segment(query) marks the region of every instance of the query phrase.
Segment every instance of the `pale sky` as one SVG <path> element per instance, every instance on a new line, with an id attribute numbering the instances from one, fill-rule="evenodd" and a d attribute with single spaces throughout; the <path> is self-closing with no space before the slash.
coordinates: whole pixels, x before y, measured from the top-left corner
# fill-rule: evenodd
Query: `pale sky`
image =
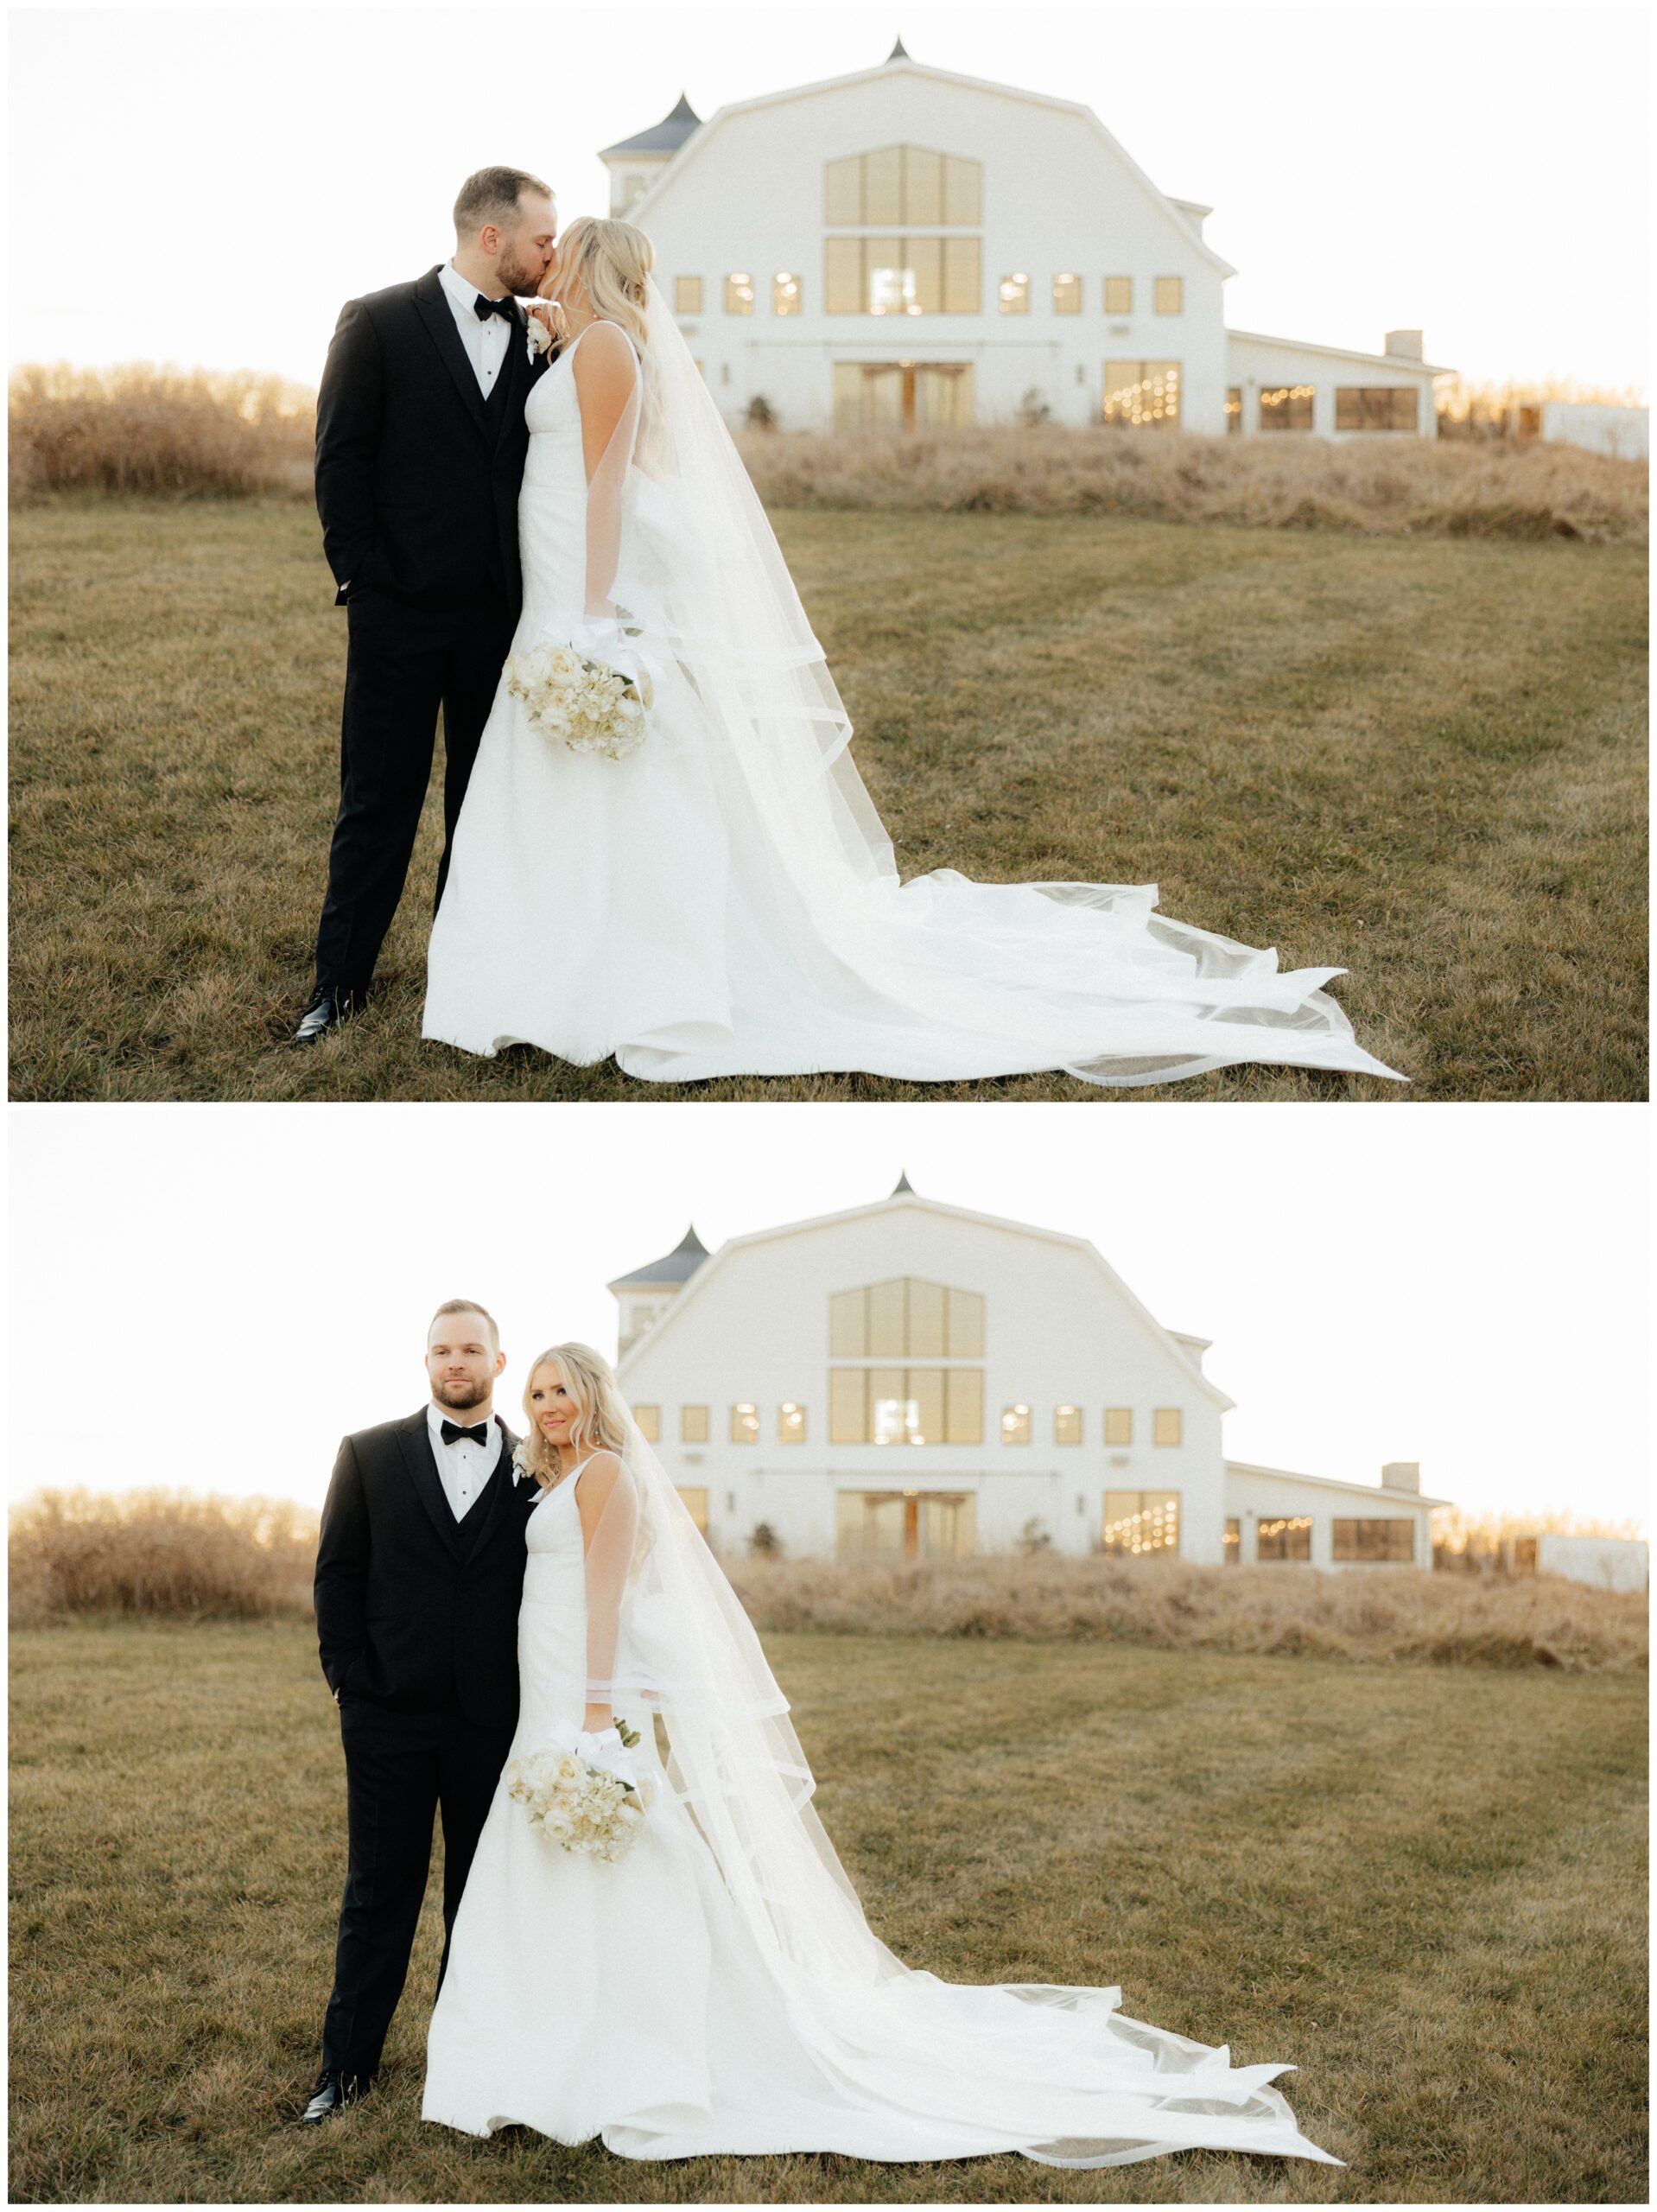
<path id="1" fill-rule="evenodd" d="M 906 0 L 882 9 L 625 7 L 590 3 L 576 8 L 22 8 L 11 10 L 11 360 L 145 361 L 276 370 L 314 385 L 341 300 L 419 272 L 453 251 L 448 214 L 459 181 L 475 166 L 504 159 L 540 172 L 556 187 L 562 218 L 608 207 L 599 149 L 656 123 L 685 90 L 704 119 L 721 105 L 878 65 L 899 30 L 917 60 L 1088 103 L 1164 191 L 1215 206 L 1206 235 L 1240 272 L 1225 291 L 1231 327 L 1376 351 L 1387 327 L 1423 327 L 1430 358 L 1481 379 L 1558 374 L 1614 386 L 1646 385 L 1646 11 L 1642 9 L 943 7 Z"/>
<path id="2" fill-rule="evenodd" d="M 605 1282 L 670 1250 L 692 1219 L 705 1243 L 883 1198 L 905 1169 L 921 1195 L 1088 1237 L 1165 1325 L 1215 1340 L 1207 1371 L 1238 1403 L 1224 1430 L 1229 1457 L 1372 1483 L 1387 1459 L 1419 1459 L 1425 1490 L 1476 1511 L 1561 1509 L 1616 1521 L 1645 1515 L 1645 1109 L 1633 1106 L 850 1105 L 700 1106 L 663 1103 L 615 1105 L 13 1107 L 10 1478 L 14 1499 L 47 1483 L 115 1490 L 155 1484 L 321 1503 L 340 1436 L 424 1402 L 423 1338 L 432 1308 L 449 1295 L 480 1298 L 498 1316 L 511 1359 L 498 1402 L 511 1418 L 535 1350 L 572 1336 L 614 1352 L 617 1313 Z"/>

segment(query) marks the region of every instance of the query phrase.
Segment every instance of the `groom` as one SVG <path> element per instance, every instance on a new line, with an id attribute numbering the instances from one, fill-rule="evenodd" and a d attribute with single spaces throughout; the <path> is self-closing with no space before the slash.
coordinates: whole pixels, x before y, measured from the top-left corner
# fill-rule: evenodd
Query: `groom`
<path id="1" fill-rule="evenodd" d="M 419 279 L 346 303 L 331 344 L 317 399 L 315 487 L 327 555 L 348 621 L 348 649 L 342 722 L 340 795 L 316 945 L 314 987 L 294 1041 L 314 1044 L 361 1006 L 402 892 L 431 771 L 438 707 L 443 713 L 445 844 L 436 886 L 441 899 L 453 831 L 522 603 L 516 511 L 528 443 L 524 403 L 551 354 L 529 359 L 525 315 L 512 295 L 535 293 L 554 257 L 556 213 L 549 188 L 523 169 L 492 166 L 467 178 L 454 205 L 455 256 Z"/>
<path id="2" fill-rule="evenodd" d="M 429 1404 L 413 1415 L 348 1436 L 341 1442 L 322 1516 L 314 1588 L 322 1669 L 339 1707 L 346 1769 L 348 1866 L 319 2075 L 303 2121 L 323 2122 L 370 2088 L 403 1986 L 426 1887 L 435 1814 L 441 1807 L 445 1847 L 443 1973 L 454 1918 L 517 1719 L 517 1622 L 525 1564 L 525 1522 L 538 1491 L 532 1478 L 514 1478 L 515 1438 L 492 1412 L 493 1383 L 505 1365 L 494 1319 L 473 1301 L 450 1300 L 437 1310 L 428 1334 Z"/>

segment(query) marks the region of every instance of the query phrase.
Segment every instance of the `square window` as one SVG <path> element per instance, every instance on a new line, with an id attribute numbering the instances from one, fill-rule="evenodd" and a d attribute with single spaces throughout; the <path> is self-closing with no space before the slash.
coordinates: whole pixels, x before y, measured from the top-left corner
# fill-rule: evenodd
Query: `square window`
<path id="1" fill-rule="evenodd" d="M 703 311 L 703 279 L 699 276 L 677 276 L 674 281 L 674 304 L 676 315 L 682 316 L 699 316 Z"/>
<path id="2" fill-rule="evenodd" d="M 638 1404 L 632 1407 L 633 1417 L 643 1438 L 653 1444 L 660 1441 L 660 1406 L 651 1404 Z"/>
<path id="3" fill-rule="evenodd" d="M 779 272 L 773 277 L 772 294 L 773 313 L 779 316 L 797 315 L 801 312 L 802 296 L 800 278 L 794 272 Z"/>
<path id="4" fill-rule="evenodd" d="M 682 1444 L 706 1444 L 709 1440 L 709 1408 L 706 1404 L 695 1405 L 685 1404 L 681 1406 L 680 1438 Z"/>
<path id="5" fill-rule="evenodd" d="M 759 1433 L 759 1418 L 757 1407 L 753 1402 L 745 1402 L 733 1405 L 731 1412 L 730 1440 L 734 1444 L 752 1444 L 757 1442 Z"/>
<path id="6" fill-rule="evenodd" d="M 1156 1408 L 1153 1416 L 1153 1445 L 1159 1446 L 1178 1446 L 1183 1441 L 1183 1415 L 1180 1408 Z"/>
<path id="7" fill-rule="evenodd" d="M 1310 1562 L 1311 1556 L 1311 1516 L 1275 1516 L 1257 1522 L 1257 1561 L 1263 1563 L 1287 1561 Z"/>
<path id="8" fill-rule="evenodd" d="M 746 271 L 727 275 L 725 285 L 725 309 L 727 314 L 746 315 L 753 312 L 754 287 L 752 275 Z"/>
<path id="9" fill-rule="evenodd" d="M 1171 427 L 1178 424 L 1179 415 L 1180 365 L 1178 362 L 1114 360 L 1106 362 L 1103 418 L 1108 424 L 1136 427 Z"/>
<path id="10" fill-rule="evenodd" d="M 999 286 L 999 310 L 1004 315 L 1024 315 L 1029 312 L 1030 280 L 1027 273 L 1020 272 L 1003 276 Z"/>
<path id="11" fill-rule="evenodd" d="M 1132 315 L 1133 310 L 1133 278 L 1124 276 L 1107 276 L 1104 281 L 1104 308 L 1107 315 Z"/>
<path id="12" fill-rule="evenodd" d="M 1061 1405 L 1055 1409 L 1055 1444 L 1061 1446 L 1081 1445 L 1082 1441 L 1082 1411 L 1078 1406 Z"/>
<path id="13" fill-rule="evenodd" d="M 1103 1548 L 1108 1554 L 1140 1556 L 1178 1554 L 1179 1492 L 1170 1491 L 1106 1491 L 1104 1501 Z"/>
<path id="14" fill-rule="evenodd" d="M 1015 1404 L 1005 1408 L 1001 1420 L 1001 1441 L 1007 1445 L 1028 1445 L 1032 1438 L 1031 1408 L 1026 1404 Z"/>
<path id="15" fill-rule="evenodd" d="M 1183 313 L 1183 277 L 1177 276 L 1165 276 L 1155 278 L 1154 287 L 1154 310 L 1159 315 L 1178 315 Z"/>
<path id="16" fill-rule="evenodd" d="M 1259 427 L 1260 430 L 1311 431 L 1315 426 L 1313 415 L 1315 388 L 1310 385 L 1263 389 L 1259 395 Z"/>
<path id="17" fill-rule="evenodd" d="M 807 1433 L 806 1409 L 803 1404 L 795 1402 L 784 1402 L 778 1409 L 778 1440 L 780 1444 L 802 1444 L 806 1440 Z"/>
<path id="18" fill-rule="evenodd" d="M 1082 305 L 1082 279 L 1078 274 L 1066 273 L 1054 276 L 1052 303 L 1053 312 L 1057 315 L 1080 314 Z"/>
<path id="19" fill-rule="evenodd" d="M 1129 1446 L 1133 1441 L 1133 1415 L 1131 1408 L 1107 1408 L 1105 1414 L 1105 1442 L 1108 1446 L 1116 1447 Z"/>

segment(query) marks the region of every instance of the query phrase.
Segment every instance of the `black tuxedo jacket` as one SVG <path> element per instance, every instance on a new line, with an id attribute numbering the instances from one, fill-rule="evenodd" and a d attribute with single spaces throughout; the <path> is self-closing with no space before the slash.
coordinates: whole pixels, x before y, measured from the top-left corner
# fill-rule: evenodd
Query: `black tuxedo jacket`
<path id="1" fill-rule="evenodd" d="M 525 1526 L 538 1491 L 531 1479 L 516 1480 L 510 1432 L 487 1484 L 460 1522 L 456 1523 L 440 1481 L 424 1410 L 347 1437 L 341 1442 L 322 1516 L 314 1586 L 322 1672 L 336 1697 L 359 1695 L 394 1710 L 424 1715 L 457 1709 L 479 1725 L 512 1728 L 517 1714 L 517 1624 L 525 1563 Z"/>
<path id="2" fill-rule="evenodd" d="M 515 330 L 490 397 L 486 403 L 435 267 L 422 277 L 345 304 L 329 348 L 316 404 L 315 489 L 327 556 L 338 588 L 336 605 L 361 590 L 377 591 L 428 612 L 461 609 L 492 592 L 504 598 L 515 621 L 523 600 L 516 511 L 529 439 L 523 413 L 529 391 L 552 356 L 527 359 L 524 312 L 514 303 Z"/>

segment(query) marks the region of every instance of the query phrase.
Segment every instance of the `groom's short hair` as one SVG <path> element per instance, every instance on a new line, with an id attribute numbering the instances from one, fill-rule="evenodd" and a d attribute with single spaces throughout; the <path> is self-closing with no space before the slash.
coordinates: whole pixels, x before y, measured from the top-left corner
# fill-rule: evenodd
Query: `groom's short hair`
<path id="1" fill-rule="evenodd" d="M 551 188 L 531 173 L 509 166 L 489 166 L 474 173 L 462 184 L 453 209 L 457 236 L 467 237 L 490 224 L 509 229 L 516 220 L 520 196 L 526 188 L 551 200 Z"/>
<path id="2" fill-rule="evenodd" d="M 441 1303 L 435 1312 L 429 1327 L 429 1340 L 432 1328 L 445 1316 L 459 1313 L 473 1313 L 486 1324 L 492 1345 L 497 1351 L 499 1347 L 499 1332 L 493 1317 L 477 1301 L 466 1299 L 451 1299 Z"/>

